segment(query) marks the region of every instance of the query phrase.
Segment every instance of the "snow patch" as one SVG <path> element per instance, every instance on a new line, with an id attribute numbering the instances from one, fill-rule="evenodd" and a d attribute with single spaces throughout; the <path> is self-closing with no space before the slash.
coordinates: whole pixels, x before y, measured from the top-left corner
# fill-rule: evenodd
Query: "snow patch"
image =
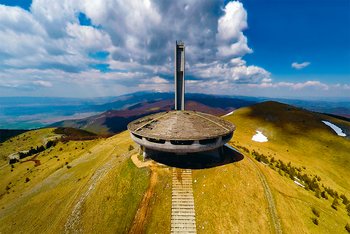
<path id="1" fill-rule="evenodd" d="M 252 138 L 253 141 L 260 142 L 267 142 L 268 140 L 268 138 L 264 135 L 263 135 L 261 131 L 255 131 L 257 132 Z"/>
<path id="2" fill-rule="evenodd" d="M 340 136 L 345 137 L 346 135 L 342 130 L 342 129 L 332 123 L 331 123 L 327 121 L 322 121 L 322 122 L 334 130 L 338 136 Z"/>
<path id="3" fill-rule="evenodd" d="M 222 116 L 223 117 L 229 116 L 230 115 L 234 113 L 234 111 L 232 111 Z"/>
<path id="4" fill-rule="evenodd" d="M 299 186 L 304 188 L 305 186 L 297 181 L 295 180 L 294 179 L 294 183 L 298 185 Z"/>

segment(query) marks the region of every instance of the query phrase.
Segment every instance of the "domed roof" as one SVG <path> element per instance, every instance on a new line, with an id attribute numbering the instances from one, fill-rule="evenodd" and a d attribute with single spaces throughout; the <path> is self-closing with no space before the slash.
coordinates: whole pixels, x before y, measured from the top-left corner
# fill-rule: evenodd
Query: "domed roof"
<path id="1" fill-rule="evenodd" d="M 132 133 L 142 137 L 167 140 L 198 140 L 209 139 L 230 134 L 235 130 L 235 126 L 231 123 L 219 117 L 199 112 L 191 111 L 168 111 L 146 116 L 136 120 L 128 124 L 128 128 Z"/>

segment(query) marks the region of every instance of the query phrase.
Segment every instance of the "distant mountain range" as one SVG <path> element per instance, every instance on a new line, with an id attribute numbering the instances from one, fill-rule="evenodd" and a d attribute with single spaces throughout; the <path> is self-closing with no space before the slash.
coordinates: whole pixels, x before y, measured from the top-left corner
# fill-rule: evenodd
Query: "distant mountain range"
<path id="1" fill-rule="evenodd" d="M 89 98 L 58 98 L 36 97 L 0 97 L 0 129 L 31 129 L 43 127 L 50 125 L 57 126 L 63 125 L 76 126 L 85 126 L 90 129 L 89 121 L 95 118 L 105 116 L 107 122 L 104 131 L 97 126 L 98 132 L 110 133 L 125 129 L 125 127 L 121 129 L 112 126 L 117 119 L 113 120 L 107 116 L 118 116 L 118 121 L 125 123 L 133 119 L 157 110 L 148 110 L 156 107 L 160 110 L 171 110 L 173 103 L 174 94 L 161 92 L 138 92 L 136 93 L 128 94 L 115 97 Z M 327 101 L 320 101 L 314 100 L 310 101 L 289 99 L 255 97 L 235 96 L 209 95 L 205 94 L 187 93 L 186 97 L 188 109 L 198 110 L 219 115 L 227 113 L 238 108 L 248 106 L 255 103 L 271 100 L 293 105 L 309 110 L 350 118 L 350 101 L 341 101 L 337 100 Z M 153 107 L 148 108 L 151 103 L 161 102 Z M 95 125 L 92 129 L 96 131 Z"/>
<path id="2" fill-rule="evenodd" d="M 125 130 L 128 123 L 136 119 L 146 115 L 159 112 L 172 110 L 174 106 L 174 101 L 171 99 L 162 100 L 161 98 L 151 101 L 141 102 L 121 110 L 110 110 L 100 114 L 77 120 L 64 120 L 50 125 L 50 127 L 70 127 L 82 129 L 99 134 L 113 134 Z M 186 100 L 185 107 L 188 110 L 198 111 L 220 116 L 228 113 L 238 108 L 256 103 L 254 102 L 245 100 L 222 97 L 215 97 L 203 95 L 194 95 Z M 114 106 L 120 104 L 117 102 L 115 103 L 109 103 L 108 106 Z"/>

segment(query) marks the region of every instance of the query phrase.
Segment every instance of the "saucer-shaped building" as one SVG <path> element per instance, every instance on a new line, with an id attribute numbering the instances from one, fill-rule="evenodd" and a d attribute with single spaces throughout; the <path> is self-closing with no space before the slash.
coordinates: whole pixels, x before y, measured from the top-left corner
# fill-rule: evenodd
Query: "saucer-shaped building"
<path id="1" fill-rule="evenodd" d="M 138 144 L 148 149 L 167 152 L 180 153 L 180 154 L 214 150 L 221 147 L 231 139 L 235 128 L 233 124 L 221 118 L 208 114 L 192 111 L 171 111 L 167 112 L 163 112 L 147 116 L 136 120 L 130 123 L 128 126 L 132 139 Z"/>
<path id="2" fill-rule="evenodd" d="M 175 49 L 175 110 L 146 116 L 136 120 L 128 124 L 128 129 L 131 133 L 131 137 L 136 143 L 140 145 L 146 157 L 148 152 L 165 152 L 179 154 L 195 153 L 200 152 L 218 150 L 222 149 L 222 146 L 232 138 L 235 127 L 233 124 L 221 118 L 212 115 L 194 111 L 184 111 L 184 91 L 185 87 L 184 72 L 185 63 L 184 58 L 184 44 L 177 41 Z"/>

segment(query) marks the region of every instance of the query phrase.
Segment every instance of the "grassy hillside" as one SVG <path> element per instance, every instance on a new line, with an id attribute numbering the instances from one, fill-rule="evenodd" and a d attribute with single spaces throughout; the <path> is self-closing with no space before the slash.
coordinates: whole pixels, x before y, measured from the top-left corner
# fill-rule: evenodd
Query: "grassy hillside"
<path id="1" fill-rule="evenodd" d="M 0 143 L 0 165 L 3 165 L 7 163 L 7 156 L 11 154 L 16 152 L 28 150 L 32 147 L 34 148 L 38 146 L 45 145 L 48 140 L 55 139 L 61 135 L 59 135 L 53 132 L 55 128 L 48 128 L 46 129 L 42 129 L 34 130 L 20 134 L 9 139 L 4 142 Z"/>
<path id="2" fill-rule="evenodd" d="M 22 231 L 39 233 L 72 231 L 83 225 L 84 230 L 97 232 L 97 231 L 116 230 L 123 233 L 129 228 L 144 192 L 148 185 L 149 169 L 137 169 L 131 162 L 128 156 L 128 147 L 131 142 L 126 132 L 107 139 L 99 139 L 87 141 L 70 141 L 66 143 L 61 142 L 54 147 L 39 154 L 35 159 L 40 160 L 40 165 L 35 167 L 32 161 L 14 164 L 14 168 L 7 166 L 0 169 L 0 189 L 0 233 L 10 233 Z M 92 217 L 97 222 L 91 222 Z M 51 128 L 46 132 L 52 132 Z"/>
<path id="3" fill-rule="evenodd" d="M 239 109 L 225 118 L 235 124 L 237 128 L 230 143 L 242 152 L 243 157 L 238 160 L 230 160 L 215 167 L 193 170 L 192 174 L 197 228 L 197 233 L 273 233 L 279 229 L 285 233 L 346 233 L 345 226 L 350 220 L 341 196 L 343 194 L 350 199 L 350 154 L 350 140 L 336 135 L 329 127 L 323 124 L 320 120 L 327 120 L 350 130 L 349 122 L 318 114 L 275 102 L 267 102 Z M 34 156 L 36 160 L 40 160 L 40 165 L 30 161 L 14 164 L 14 168 L 8 165 L 3 165 L 0 170 L 0 233 L 32 232 L 37 233 L 55 233 L 80 231 L 88 233 L 128 233 L 136 223 L 141 222 L 142 231 L 149 233 L 169 233 L 171 222 L 171 195 L 172 167 L 153 163 L 135 166 L 129 156 L 137 154 L 137 148 L 131 149 L 133 144 L 127 131 L 108 138 L 87 140 L 71 139 L 67 142 L 62 142 Z M 23 141 L 22 136 L 3 143 L 0 147 L 0 153 L 4 148 L 8 152 L 19 149 L 18 142 L 25 142 L 24 149 L 32 144 L 41 144 L 45 138 L 54 136 L 62 130 L 43 129 L 25 133 L 28 140 Z M 328 199 L 319 196 L 309 187 L 305 189 L 295 184 L 289 173 L 295 169 L 296 173 L 318 179 L 319 189 Z M 263 143 L 255 142 L 251 139 L 258 129 L 270 140 Z M 140 210 L 146 211 L 140 220 L 134 220 Z M 332 203 L 338 195 L 338 203 L 332 207 Z M 332 197 L 329 188 L 338 193 Z M 64 134 L 76 132 L 71 129 Z M 237 157 L 232 154 L 227 157 Z"/>
<path id="4" fill-rule="evenodd" d="M 246 150 L 246 157 L 253 158 L 251 153 L 255 151 L 265 155 L 270 159 L 280 160 L 297 168 L 302 168 L 302 172 L 311 177 L 316 175 L 321 178 L 320 186 L 323 192 L 325 187 L 330 187 L 340 195 L 343 194 L 350 199 L 350 181 L 346 179 L 350 177 L 350 140 L 336 135 L 334 131 L 320 121 L 327 120 L 344 128 L 350 129 L 350 123 L 327 116 L 314 113 L 287 105 L 274 102 L 266 102 L 249 107 L 240 109 L 225 118 L 234 123 L 237 127 L 231 144 Z M 341 198 L 337 199 L 340 203 L 336 210 L 331 207 L 334 198 L 330 194 L 326 193 L 328 200 L 321 197 L 317 198 L 315 192 L 299 187 L 290 179 L 288 174 L 279 171 L 274 164 L 267 166 L 254 160 L 254 162 L 262 170 L 268 181 L 277 204 L 277 210 L 281 220 L 283 229 L 289 233 L 301 233 L 305 232 L 320 233 L 339 233 L 346 232 L 344 228 L 350 217 L 346 214 L 345 207 Z M 255 142 L 251 140 L 257 129 L 270 139 L 263 143 Z M 319 224 L 315 225 L 311 220 L 315 217 L 311 210 L 312 206 L 320 212 Z"/>
<path id="5" fill-rule="evenodd" d="M 19 135 L 25 132 L 29 130 L 20 130 L 4 129 L 0 129 L 0 143 L 5 141 L 12 137 Z"/>

